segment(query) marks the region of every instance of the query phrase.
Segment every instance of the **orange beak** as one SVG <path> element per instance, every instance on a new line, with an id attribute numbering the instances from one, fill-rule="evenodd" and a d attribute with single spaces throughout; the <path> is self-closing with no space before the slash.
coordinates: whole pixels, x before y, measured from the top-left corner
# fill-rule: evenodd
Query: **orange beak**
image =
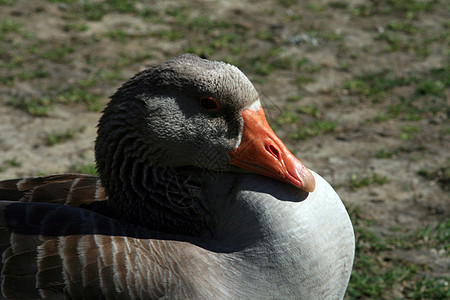
<path id="1" fill-rule="evenodd" d="M 241 142 L 237 149 L 229 152 L 231 158 L 230 163 L 243 169 L 282 181 L 293 185 L 308 192 L 312 192 L 315 188 L 315 180 L 312 174 L 287 148 L 272 130 L 266 120 L 262 107 L 255 111 L 248 109 L 243 110 L 242 115 L 244 122 Z"/>

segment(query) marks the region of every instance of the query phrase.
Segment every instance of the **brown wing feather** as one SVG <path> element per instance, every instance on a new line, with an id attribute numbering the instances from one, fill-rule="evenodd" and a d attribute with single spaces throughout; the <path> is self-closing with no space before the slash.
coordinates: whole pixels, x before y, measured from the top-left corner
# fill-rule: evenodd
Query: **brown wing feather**
<path id="1" fill-rule="evenodd" d="M 36 299 L 41 298 L 36 288 L 36 274 L 38 270 L 36 262 L 37 258 L 37 248 L 43 242 L 36 236 L 24 236 L 13 233 L 9 237 L 10 245 L 2 254 L 2 293 L 9 299 Z M 1 240 L 2 244 L 6 241 Z"/>
<path id="2" fill-rule="evenodd" d="M 54 175 L 39 177 L 22 178 L 2 181 L 0 181 L 0 200 L 31 202 L 39 202 L 56 203 L 74 206 L 79 206 L 83 204 L 90 204 L 96 201 L 103 201 L 107 199 L 103 188 L 98 177 L 90 175 L 76 174 L 63 174 L 61 175 Z"/>
<path id="3" fill-rule="evenodd" d="M 6 207 L 14 201 L 23 202 L 42 202 L 76 206 L 86 205 L 98 201 L 107 200 L 104 191 L 97 176 L 74 174 L 63 174 L 38 177 L 23 178 L 0 181 L 0 198 L 2 206 L 0 220 L 0 252 L 3 258 L 0 264 L 2 273 L 0 280 L 2 287 L 2 293 L 0 293 L 0 299 L 6 295 L 11 299 L 23 299 L 52 298 L 63 293 L 65 288 L 78 285 L 81 281 L 81 276 L 78 278 L 64 278 L 63 265 L 65 255 L 73 259 L 71 277 L 76 275 L 81 263 L 80 258 L 73 253 L 80 236 L 56 237 L 47 237 L 35 234 L 20 234 L 12 232 L 7 221 L 8 216 L 4 215 Z M 65 244 L 66 240 L 69 244 L 63 253 L 59 253 L 61 247 L 60 242 Z M 42 222 L 41 226 L 61 226 L 61 224 L 46 224 Z M 72 295 L 81 297 L 74 287 Z M 70 242 L 72 237 L 76 237 L 71 247 Z"/>
<path id="4" fill-rule="evenodd" d="M 81 195 L 98 195 L 98 182 L 96 177 L 76 177 L 57 177 L 46 178 L 1 182 L 3 190 L 24 192 L 23 197 L 0 201 L 0 250 L 2 255 L 0 280 L 1 288 L 0 299 L 50 299 L 67 297 L 72 299 L 129 298 L 133 296 L 144 299 L 152 299 L 175 294 L 189 296 L 181 279 L 179 267 L 180 261 L 160 259 L 171 255 L 170 241 L 152 239 L 153 233 L 95 211 L 63 204 L 90 203 L 83 200 L 76 202 L 72 199 L 81 199 Z M 65 192 L 58 195 L 49 203 L 43 202 L 45 193 L 38 191 L 51 186 Z M 94 197 L 94 202 L 104 198 Z M 178 257 L 182 260 L 182 256 L 177 254 L 174 258 Z M 171 285 L 166 284 L 172 281 Z"/>

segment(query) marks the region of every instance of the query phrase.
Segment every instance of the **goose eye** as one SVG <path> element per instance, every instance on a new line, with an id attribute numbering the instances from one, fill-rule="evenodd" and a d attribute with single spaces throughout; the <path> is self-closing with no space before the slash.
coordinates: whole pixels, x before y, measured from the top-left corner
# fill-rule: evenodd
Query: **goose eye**
<path id="1" fill-rule="evenodd" d="M 213 98 L 209 97 L 204 97 L 200 98 L 200 106 L 204 109 L 214 111 L 219 109 L 220 107 L 219 102 Z"/>

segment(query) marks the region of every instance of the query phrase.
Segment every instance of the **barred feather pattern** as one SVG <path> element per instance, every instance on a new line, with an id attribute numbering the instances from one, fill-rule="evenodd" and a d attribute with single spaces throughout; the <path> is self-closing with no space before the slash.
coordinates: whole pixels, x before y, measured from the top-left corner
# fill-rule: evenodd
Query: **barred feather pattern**
<path id="1" fill-rule="evenodd" d="M 1 284 L 4 299 L 51 299 L 66 298 L 77 299 L 94 297 L 100 299 L 155 299 L 170 294 L 186 298 L 193 297 L 187 291 L 188 284 L 180 273 L 179 262 L 187 259 L 179 249 L 188 247 L 185 242 L 154 239 L 159 234 L 139 226 L 135 226 L 125 221 L 104 215 L 89 209 L 94 202 L 107 206 L 105 195 L 97 177 L 91 175 L 62 175 L 11 180 L 0 182 L 0 198 L 8 200 L 0 203 L 0 250 L 2 254 L 1 267 L 2 271 Z M 104 206 L 101 211 L 108 211 Z"/>
<path id="2" fill-rule="evenodd" d="M 5 200 L 27 202 L 38 202 L 43 201 L 49 203 L 55 203 L 68 205 L 77 207 L 86 204 L 90 204 L 96 201 L 102 201 L 107 200 L 104 189 L 101 185 L 99 178 L 91 175 L 75 174 L 62 174 L 60 175 L 54 175 L 39 177 L 35 177 L 15 179 L 0 181 L 0 199 Z"/>
<path id="3" fill-rule="evenodd" d="M 177 273 L 177 260 L 160 261 L 159 258 L 169 254 L 165 242 L 152 240 L 149 244 L 140 239 L 121 236 L 93 235 L 78 235 L 54 237 L 42 236 L 32 236 L 12 233 L 9 240 L 10 245 L 3 254 L 3 264 L 2 287 L 3 294 L 6 299 L 35 299 L 39 298 L 50 299 L 65 297 L 71 299 L 117 299 L 122 297 L 128 299 L 156 299 L 166 295 L 177 295 L 187 298 L 193 297 L 180 287 L 186 287 L 182 274 Z"/>

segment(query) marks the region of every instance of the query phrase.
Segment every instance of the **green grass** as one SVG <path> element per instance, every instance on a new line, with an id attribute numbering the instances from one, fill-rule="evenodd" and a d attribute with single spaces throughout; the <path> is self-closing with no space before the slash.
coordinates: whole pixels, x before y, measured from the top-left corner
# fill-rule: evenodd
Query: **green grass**
<path id="1" fill-rule="evenodd" d="M 280 1 L 282 5 L 286 7 L 290 7 L 295 4 L 296 4 L 297 1 L 295 0 L 282 0 Z"/>
<path id="2" fill-rule="evenodd" d="M 447 135 L 449 135 L 450 133 L 450 124 L 448 125 L 444 125 L 441 130 L 442 134 Z"/>
<path id="3" fill-rule="evenodd" d="M 115 30 L 111 30 L 104 33 L 104 36 L 117 41 L 124 44 L 127 40 L 129 36 L 123 29 L 113 29 Z"/>
<path id="4" fill-rule="evenodd" d="M 3 172 L 12 167 L 19 167 L 23 164 L 16 158 L 14 158 L 5 160 L 1 163 L 0 164 L 0 172 Z"/>
<path id="5" fill-rule="evenodd" d="M 383 185 L 389 181 L 389 178 L 385 176 L 374 173 L 373 173 L 368 176 L 360 176 L 356 174 L 352 174 L 349 179 L 349 187 L 354 190 L 371 185 L 375 184 L 379 185 Z"/>
<path id="6" fill-rule="evenodd" d="M 307 83 L 314 82 L 314 81 L 313 77 L 305 75 L 299 74 L 296 76 L 295 83 L 296 85 L 300 86 Z"/>
<path id="7" fill-rule="evenodd" d="M 236 25 L 233 23 L 229 21 L 225 20 L 215 20 L 207 16 L 203 16 L 195 17 L 191 19 L 184 15 L 182 15 L 180 19 L 180 22 L 184 25 L 187 19 L 187 25 L 189 29 L 199 29 L 205 32 L 206 33 L 210 33 L 215 30 L 220 29 L 230 29 L 235 27 Z"/>
<path id="8" fill-rule="evenodd" d="M 220 53 L 220 58 L 226 58 L 230 53 L 234 56 L 243 54 L 243 59 L 233 60 L 244 72 L 258 75 L 260 78 L 270 75 L 279 70 L 291 69 L 295 67 L 292 57 L 288 55 L 280 48 L 279 37 L 270 30 L 264 29 L 251 28 L 243 22 L 238 22 L 233 19 L 218 19 L 205 15 L 190 14 L 192 7 L 181 4 L 172 4 L 159 11 L 150 5 L 144 4 L 140 5 L 135 1 L 126 1 L 109 0 L 98 2 L 68 2 L 69 9 L 64 11 L 64 17 L 67 21 L 66 30 L 74 33 L 86 31 L 88 27 L 81 20 L 99 21 L 107 14 L 113 13 L 122 14 L 130 14 L 141 18 L 147 22 L 166 24 L 171 26 L 148 34 L 140 35 L 131 34 L 122 28 L 115 28 L 101 35 L 95 35 L 96 41 L 106 38 L 122 44 L 141 38 L 145 38 L 149 36 L 168 41 L 187 41 L 182 52 L 190 52 L 203 57 L 210 57 Z M 254 53 L 245 42 L 254 37 L 277 45 L 263 54 Z M 43 59 L 50 59 L 55 62 L 69 61 L 72 56 L 71 49 L 62 47 L 61 49 L 45 49 L 50 51 Z M 332 41 L 341 38 L 332 32 L 312 31 L 310 33 L 324 40 Z M 312 66 L 309 71 L 316 72 L 321 71 L 321 66 Z M 123 63 L 117 62 L 112 65 L 118 68 Z M 123 65 L 129 66 L 128 62 L 124 61 Z M 86 44 L 85 38 L 79 41 Z"/>
<path id="9" fill-rule="evenodd" d="M 354 227 L 356 239 L 356 245 L 355 260 L 352 274 L 345 299 L 395 299 L 393 292 L 394 288 L 402 287 L 404 295 L 409 299 L 447 299 L 450 295 L 449 283 L 450 277 L 446 276 L 431 277 L 423 274 L 429 266 L 408 261 L 402 258 L 389 259 L 389 251 L 394 249 L 406 251 L 413 249 L 420 249 L 426 247 L 449 251 L 450 229 L 450 220 L 423 228 L 419 228 L 416 232 L 405 235 L 402 228 L 393 229 L 390 237 L 383 237 L 371 228 L 376 225 L 362 216 L 359 206 L 350 206 L 349 211 Z"/>
<path id="10" fill-rule="evenodd" d="M 301 100 L 302 98 L 303 100 L 303 96 L 299 95 L 294 95 L 290 96 L 286 98 L 286 102 L 297 102 Z"/>
<path id="11" fill-rule="evenodd" d="M 415 1 L 411 1 L 410 6 L 406 3 L 402 1 L 387 1 L 392 3 L 390 9 L 386 10 L 386 14 L 391 16 L 392 19 L 382 28 L 386 29 L 379 33 L 376 39 L 384 43 L 386 52 L 393 52 L 398 51 L 415 53 L 415 60 L 422 60 L 430 55 L 432 52 L 430 45 L 435 42 L 441 42 L 446 39 L 447 34 L 438 34 L 431 37 L 428 31 L 414 25 L 414 21 L 419 14 L 432 10 L 437 1 L 428 1 L 428 5 L 422 7 Z M 377 1 L 377 5 L 363 5 L 364 14 L 370 15 L 385 10 L 390 5 L 377 6 L 381 3 L 386 1 Z M 406 12 L 406 15 L 403 19 L 398 16 L 402 12 Z M 419 1 L 423 3 L 424 1 Z"/>
<path id="12" fill-rule="evenodd" d="M 416 233 L 412 237 L 415 243 L 416 248 L 421 248 L 425 246 L 440 250 L 440 249 L 445 250 L 449 255 L 450 247 L 450 219 L 448 219 L 439 223 L 435 226 L 430 226 L 423 228 L 418 229 Z M 447 182 L 449 179 L 450 169 L 447 169 Z"/>
<path id="13" fill-rule="evenodd" d="M 416 89 L 416 93 L 420 95 L 427 95 L 444 96 L 445 89 L 449 86 L 447 82 L 447 87 L 444 83 L 444 82 L 440 80 L 426 79 L 418 84 Z"/>
<path id="14" fill-rule="evenodd" d="M 75 37 L 70 43 L 60 42 L 51 43 L 35 38 L 24 30 L 19 22 L 8 20 L 2 20 L 0 33 L 16 36 L 12 44 L 7 47 L 12 49 L 2 54 L 5 59 L 4 67 L 8 68 L 8 72 L 1 72 L 0 83 L 9 86 L 17 82 L 31 81 L 31 85 L 35 86 L 44 91 L 48 91 L 46 97 L 26 98 L 15 98 L 9 101 L 10 104 L 35 116 L 47 116 L 54 103 L 64 103 L 68 104 L 81 103 L 85 104 L 89 110 L 98 111 L 103 105 L 101 99 L 107 97 L 97 91 L 99 87 L 124 80 L 119 72 L 122 68 L 149 58 L 152 54 L 127 53 L 124 60 L 119 59 L 114 61 L 106 68 L 98 68 L 97 63 L 103 63 L 101 56 L 93 55 L 87 56 L 88 66 L 82 70 L 86 77 L 78 80 L 72 77 L 66 78 L 69 74 L 63 70 L 61 78 L 52 78 L 56 73 L 50 70 L 60 69 L 59 65 L 70 65 L 79 46 L 89 46 L 90 40 L 83 39 L 77 42 Z M 70 25 L 74 20 L 68 20 Z"/>
<path id="15" fill-rule="evenodd" d="M 399 15 L 403 18 L 409 19 L 410 20 L 416 18 L 418 14 L 433 10 L 437 2 L 435 1 L 406 0 L 371 0 L 363 4 L 360 4 L 355 7 L 352 7 L 349 9 L 351 13 L 357 16 L 372 16 L 377 14 L 384 15 Z"/>
<path id="16" fill-rule="evenodd" d="M 47 116 L 49 112 L 52 108 L 54 102 L 51 98 L 47 97 L 40 97 L 42 98 L 32 99 L 26 99 L 22 98 L 17 100 L 15 99 L 10 102 L 10 105 L 19 109 L 25 111 L 31 115 L 36 116 Z"/>
<path id="17" fill-rule="evenodd" d="M 289 133 L 289 138 L 296 140 L 304 140 L 324 133 L 333 132 L 338 124 L 334 121 L 321 119 L 321 114 L 317 106 L 313 104 L 299 105 L 297 103 L 301 98 L 301 96 L 292 96 L 287 98 L 287 104 L 283 108 L 280 115 L 276 118 L 274 126 L 292 125 L 296 124 L 295 129 Z M 306 115 L 309 120 L 302 124 L 299 123 L 301 114 Z"/>
<path id="18" fill-rule="evenodd" d="M 331 41 L 337 41 L 342 39 L 342 36 L 334 32 L 320 31 L 310 31 L 307 33 L 309 37 L 321 39 L 321 40 L 330 42 Z"/>
<path id="19" fill-rule="evenodd" d="M 383 296 L 388 295 L 393 286 L 399 283 L 402 279 L 409 278 L 416 272 L 415 268 L 408 268 L 402 265 L 390 265 L 386 263 L 381 255 L 384 251 L 389 250 L 390 246 L 386 240 L 378 236 L 371 228 L 370 222 L 365 222 L 364 218 L 360 214 L 360 208 L 356 206 L 349 208 L 350 215 L 354 226 L 356 240 L 355 259 L 354 266 L 349 285 L 347 290 L 346 299 L 359 299 L 363 298 L 376 299 L 381 299 Z"/>
<path id="20" fill-rule="evenodd" d="M 182 32 L 177 30 L 169 29 L 163 29 L 158 31 L 153 34 L 154 36 L 162 39 L 166 41 L 174 41 L 179 40 L 184 38 L 185 34 Z"/>
<path id="21" fill-rule="evenodd" d="M 273 42 L 276 37 L 277 36 L 273 32 L 266 29 L 260 29 L 256 31 L 255 36 L 257 38 L 261 40 L 262 40 Z"/>
<path id="22" fill-rule="evenodd" d="M 393 248 L 409 250 L 410 249 L 435 249 L 438 251 L 446 251 L 447 257 L 450 250 L 450 220 L 444 220 L 435 225 L 418 228 L 415 232 L 394 238 L 388 239 L 388 242 L 391 243 Z M 450 276 L 440 276 L 432 277 L 428 275 L 421 275 L 418 273 L 413 280 L 404 285 L 405 289 L 404 294 L 409 299 L 448 299 L 450 296 L 449 281 L 450 283 Z M 426 270 L 427 266 L 418 266 L 421 271 Z"/>
<path id="23" fill-rule="evenodd" d="M 64 91 L 63 91 L 56 97 L 56 101 L 60 103 L 67 104 L 76 104 L 80 103 L 86 105 L 87 109 L 93 111 L 100 111 L 103 105 L 102 101 L 102 94 L 95 91 L 95 87 L 101 85 L 106 81 L 119 80 L 123 78 L 118 72 L 113 71 L 109 72 L 105 71 L 101 71 L 90 75 L 82 79 L 78 80 Z"/>
<path id="24" fill-rule="evenodd" d="M 390 52 L 399 51 L 404 51 L 408 50 L 410 46 L 407 40 L 406 40 L 399 35 L 389 32 L 385 32 L 378 35 L 377 40 L 386 42 L 386 51 Z"/>
<path id="25" fill-rule="evenodd" d="M 413 34 L 417 33 L 418 31 L 417 27 L 414 26 L 411 22 L 400 20 L 392 20 L 388 23 L 387 28 L 388 30 L 404 32 L 404 33 Z"/>
<path id="26" fill-rule="evenodd" d="M 278 70 L 289 70 L 294 68 L 294 61 L 293 56 L 285 55 L 282 49 L 277 47 L 273 47 L 264 53 L 249 58 L 247 62 L 241 62 L 239 67 L 244 70 L 244 72 L 251 74 L 255 74 L 263 76 L 267 76 L 272 74 Z"/>
<path id="27" fill-rule="evenodd" d="M 8 34 L 20 32 L 22 29 L 22 24 L 19 22 L 12 19 L 7 18 L 0 21 L 0 39 L 3 40 L 6 36 Z"/>
<path id="28" fill-rule="evenodd" d="M 376 115 L 375 120 L 378 121 L 384 121 L 389 120 L 395 118 L 402 120 L 409 121 L 417 121 L 430 116 L 431 115 L 437 115 L 442 113 L 448 110 L 447 105 L 442 101 L 437 101 L 431 98 L 430 101 L 425 101 L 423 100 L 419 102 L 417 98 L 418 96 L 414 96 L 412 97 L 400 97 L 391 99 L 390 103 L 386 106 L 384 112 L 380 112 Z M 428 95 L 434 97 L 437 95 Z M 439 98 L 443 100 L 443 98 Z"/>
<path id="29" fill-rule="evenodd" d="M 276 121 L 278 125 L 291 124 L 295 124 L 299 119 L 299 115 L 293 111 L 288 108 L 284 108 L 280 116 L 276 119 Z"/>
<path id="30" fill-rule="evenodd" d="M 317 119 L 321 117 L 321 114 L 317 106 L 313 104 L 307 104 L 309 105 L 301 106 L 297 107 L 297 112 L 300 112 L 298 113 L 309 115 Z"/>
<path id="31" fill-rule="evenodd" d="M 298 140 L 305 140 L 312 137 L 325 133 L 333 132 L 337 124 L 335 121 L 325 120 L 315 120 L 311 122 L 304 124 L 295 131 L 290 133 L 289 136 L 291 139 Z"/>
<path id="32" fill-rule="evenodd" d="M 72 4 L 77 2 L 77 0 L 45 0 L 46 2 L 55 3 L 61 3 Z"/>
<path id="33" fill-rule="evenodd" d="M 304 7 L 310 11 L 315 12 L 320 12 L 325 10 L 325 6 L 318 5 L 312 4 L 308 4 Z"/>
<path id="34" fill-rule="evenodd" d="M 182 32 L 184 28 L 188 28 L 191 34 L 189 40 L 187 51 L 198 55 L 202 57 L 209 57 L 218 52 L 225 53 L 223 54 L 231 53 L 234 55 L 244 52 L 248 49 L 244 42 L 245 40 L 245 35 L 248 31 L 248 29 L 234 22 L 226 20 L 215 20 L 207 16 L 203 16 L 190 18 L 186 16 L 184 16 L 176 21 L 177 26 L 173 30 L 177 32 Z M 201 38 L 207 36 L 206 41 Z M 185 38 L 180 36 L 177 38 Z"/>
<path id="35" fill-rule="evenodd" d="M 430 249 L 443 250 L 447 254 L 450 249 L 450 220 L 445 220 L 437 222 L 436 224 L 417 228 L 414 232 L 409 232 L 402 228 L 399 228 L 398 231 L 399 235 L 388 239 L 389 243 L 395 248 L 399 248 L 407 250 L 414 249 L 421 250 L 425 248 Z M 448 257 L 448 254 L 443 255 Z"/>
<path id="36" fill-rule="evenodd" d="M 84 103 L 89 110 L 94 111 L 100 111 L 102 107 L 101 98 L 101 94 L 96 93 L 92 93 L 85 89 L 75 87 L 71 87 L 67 92 L 63 93 L 57 97 L 58 102 L 70 104 L 71 103 Z"/>
<path id="37" fill-rule="evenodd" d="M 151 53 L 147 51 L 142 51 L 144 52 L 133 53 L 119 52 L 118 56 L 116 58 L 111 64 L 111 72 L 115 72 L 117 74 L 125 67 L 135 64 L 139 63 L 140 65 L 144 61 L 152 57 Z M 106 80 L 110 79 L 104 75 L 108 73 L 101 73 L 97 76 L 94 73 L 94 76 L 98 77 L 102 79 Z M 121 78 L 123 77 L 118 77 Z"/>
<path id="38" fill-rule="evenodd" d="M 421 132 L 421 130 L 418 126 L 414 125 L 402 125 L 400 131 L 399 139 L 406 141 L 410 140 L 417 134 Z"/>
<path id="39" fill-rule="evenodd" d="M 52 47 L 41 52 L 40 55 L 43 58 L 50 61 L 59 63 L 63 63 L 68 61 L 67 59 L 68 55 L 75 52 L 75 51 L 74 47 L 62 44 L 52 45 Z"/>
<path id="40" fill-rule="evenodd" d="M 420 168 L 417 172 L 417 174 L 428 180 L 432 182 L 438 182 L 441 186 L 441 188 L 445 191 L 450 191 L 450 162 L 447 161 L 444 165 L 434 170 L 431 170 L 427 168 Z"/>
<path id="41" fill-rule="evenodd" d="M 399 117 L 404 120 L 412 121 L 416 121 L 422 119 L 423 114 L 427 112 L 423 108 L 417 107 L 414 102 L 410 99 L 405 97 L 399 97 L 397 102 L 395 101 L 387 106 L 387 114 L 388 118 Z"/>
<path id="42" fill-rule="evenodd" d="M 406 291 L 405 296 L 409 299 L 418 299 L 422 300 L 429 299 L 450 299 L 450 287 L 449 289 L 450 281 L 450 276 L 440 276 L 433 278 L 423 275 L 421 279 L 409 284 L 405 288 Z"/>
<path id="43" fill-rule="evenodd" d="M 376 157 L 379 158 L 390 158 L 394 157 L 395 153 L 396 152 L 392 150 L 384 147 L 380 148 L 379 147 L 376 151 Z"/>
<path id="44" fill-rule="evenodd" d="M 303 68 L 301 67 L 304 67 L 308 62 L 309 61 L 305 58 L 303 58 L 301 59 L 296 61 L 296 68 L 300 69 L 299 70 Z"/>
<path id="45" fill-rule="evenodd" d="M 364 74 L 348 81 L 343 84 L 343 88 L 349 91 L 349 93 L 361 96 L 364 99 L 377 100 L 385 98 L 388 91 L 395 87 L 403 86 L 407 86 L 411 84 L 412 80 L 411 78 L 405 78 L 396 76 L 393 72 L 388 70 L 383 70 L 385 71 Z"/>
<path id="46" fill-rule="evenodd" d="M 344 2 L 338 1 L 332 1 L 334 2 L 329 2 L 328 5 L 329 6 L 332 8 L 339 9 L 347 9 L 349 5 L 349 4 Z"/>
<path id="47" fill-rule="evenodd" d="M 181 24 L 186 25 L 186 23 L 189 19 L 188 11 L 188 7 L 184 4 L 177 4 L 179 5 L 174 5 L 167 7 L 165 11 L 166 15 L 170 16 L 177 24 Z M 209 17 L 204 17 L 206 18 L 208 18 Z M 199 17 L 202 18 L 204 18 L 203 17 Z"/>
<path id="48" fill-rule="evenodd" d="M 94 175 L 98 175 L 97 172 L 96 168 L 95 163 L 90 163 L 86 164 L 80 164 L 74 165 L 69 168 L 69 172 L 74 173 L 87 174 Z"/>
<path id="49" fill-rule="evenodd" d="M 419 41 L 417 37 L 419 33 L 423 35 L 429 35 L 427 31 L 414 25 L 414 22 L 420 14 L 433 10 L 438 1 L 426 1 L 388 0 L 383 1 L 375 1 L 371 4 L 361 6 L 361 14 L 368 15 L 379 14 L 390 15 L 392 19 L 384 26 L 385 30 L 378 34 L 377 39 L 384 42 L 386 46 L 384 51 L 391 52 L 397 51 L 408 52 L 414 52 L 416 60 L 422 60 L 427 57 L 432 53 L 429 47 L 431 43 L 442 40 L 443 36 L 439 35 L 433 37 L 423 38 Z M 402 18 L 398 15 L 403 13 L 406 13 Z M 358 9 L 353 9 L 353 11 L 358 11 Z"/>
<path id="50" fill-rule="evenodd" d="M 73 129 L 69 129 L 62 131 L 57 131 L 47 134 L 46 139 L 46 144 L 50 146 L 66 142 L 67 141 L 74 138 L 77 134 L 83 131 L 84 131 L 84 127 L 80 127 L 82 128 Z"/>
<path id="51" fill-rule="evenodd" d="M 16 72 L 12 72 L 9 74 L 5 74 L 4 76 L 0 76 L 0 83 L 7 85 L 11 85 L 15 80 L 19 80 L 24 81 L 38 79 L 47 78 L 50 76 L 50 72 L 47 69 L 44 64 L 39 64 L 30 68 L 21 68 L 17 66 L 13 66 L 7 65 L 8 68 L 16 68 Z M 18 62 L 10 61 L 10 63 L 16 63 Z M 17 102 L 16 100 L 12 102 Z M 21 62 L 18 63 L 21 64 Z"/>
<path id="52" fill-rule="evenodd" d="M 59 91 L 58 95 L 52 97 L 46 96 L 38 98 L 24 98 L 14 99 L 9 102 L 9 104 L 18 109 L 25 111 L 34 116 L 47 116 L 55 103 L 68 104 L 84 104 L 90 111 L 98 111 L 103 107 L 102 98 L 102 94 L 96 92 L 92 92 L 91 89 L 95 89 L 96 86 L 101 84 L 106 81 L 118 81 L 122 79 L 122 75 L 117 72 L 112 71 L 110 72 L 103 71 L 99 73 L 91 75 L 83 79 L 80 79 L 64 90 L 60 87 L 55 87 L 55 91 Z M 17 74 L 5 78 L 1 78 L 1 82 L 8 84 L 12 83 L 15 79 L 30 80 L 40 78 L 44 78 L 48 76 L 48 72 L 44 69 L 38 66 L 38 70 L 24 70 Z"/>
<path id="53" fill-rule="evenodd" d="M 70 22 L 64 25 L 64 30 L 67 32 L 71 32 L 69 31 L 76 32 L 84 32 L 88 30 L 89 28 L 90 27 L 86 24 L 81 22 L 76 21 L 74 22 Z"/>
<path id="54" fill-rule="evenodd" d="M 378 121 L 383 121 L 395 118 L 411 121 L 416 121 L 428 116 L 442 113 L 450 109 L 448 105 L 445 101 L 445 92 L 450 86 L 450 66 L 444 64 L 444 66 L 426 71 L 421 74 L 416 74 L 408 76 L 401 76 L 395 75 L 393 71 L 386 70 L 379 72 L 363 74 L 345 82 L 342 87 L 350 94 L 356 95 L 363 101 L 370 101 L 373 103 L 382 103 L 389 99 L 390 101 L 385 112 L 379 112 L 375 118 Z M 396 96 L 392 92 L 393 88 L 404 87 L 412 89 L 415 93 L 410 97 Z M 409 139 L 412 135 L 409 133 L 402 135 L 402 139 Z"/>
<path id="55" fill-rule="evenodd" d="M 118 0 L 107 0 L 100 2 L 84 2 L 82 8 L 82 14 L 87 20 L 94 21 L 98 21 L 102 19 L 104 15 L 111 13 L 117 13 L 132 14 L 137 12 L 135 5 L 136 1 L 132 0 L 124 0 L 126 1 Z"/>

